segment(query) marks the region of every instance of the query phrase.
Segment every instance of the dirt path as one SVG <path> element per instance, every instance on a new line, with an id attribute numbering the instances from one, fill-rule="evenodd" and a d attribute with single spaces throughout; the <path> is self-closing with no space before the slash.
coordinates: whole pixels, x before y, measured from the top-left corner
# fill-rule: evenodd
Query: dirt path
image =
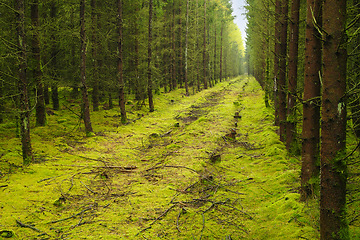
<path id="1" fill-rule="evenodd" d="M 271 239 L 291 239 L 289 231 L 299 228 L 299 216 L 293 221 L 292 215 L 300 206 L 296 201 L 296 186 L 298 173 L 284 157 L 284 147 L 277 139 L 270 111 L 263 107 L 261 90 L 253 79 L 243 77 L 229 81 L 190 97 L 185 97 L 169 95 L 157 103 L 163 108 L 145 116 L 139 115 L 139 119 L 126 126 L 120 126 L 114 130 L 106 127 L 99 129 L 98 136 L 88 139 L 78 138 L 63 138 L 57 146 L 60 155 L 55 160 L 33 165 L 23 173 L 16 173 L 1 181 L 0 185 L 8 185 L 0 190 L 0 219 L 0 228 L 12 231 L 18 239 L 100 239 L 144 239 L 262 239 L 266 236 L 276 237 Z M 107 125 L 115 125 L 116 118 L 104 114 L 101 119 L 107 119 Z M 272 234 L 270 224 L 284 230 Z M 280 209 L 285 212 L 280 216 L 274 213 Z M 296 236 L 310 232 L 301 230 Z M 273 208 L 267 207 L 271 203 Z"/>

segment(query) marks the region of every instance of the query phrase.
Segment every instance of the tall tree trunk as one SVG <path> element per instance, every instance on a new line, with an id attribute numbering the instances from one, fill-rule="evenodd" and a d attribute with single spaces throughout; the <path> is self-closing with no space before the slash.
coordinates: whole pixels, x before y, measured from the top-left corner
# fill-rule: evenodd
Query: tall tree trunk
<path id="1" fill-rule="evenodd" d="M 39 6 L 38 0 L 33 0 L 31 3 L 31 18 L 33 34 L 32 35 L 32 51 L 34 66 L 33 74 L 36 86 L 36 126 L 46 126 L 46 116 L 44 96 L 44 91 L 42 77 L 41 62 L 40 56 L 41 56 L 40 52 L 39 19 L 39 10 L 38 6 Z"/>
<path id="2" fill-rule="evenodd" d="M 173 88 L 176 89 L 177 87 L 176 69 L 176 40 L 175 36 L 176 32 L 175 11 L 175 1 L 173 1 L 173 7 L 172 12 L 173 10 L 172 21 L 173 19 L 172 24 L 172 74 Z"/>
<path id="3" fill-rule="evenodd" d="M 223 31 L 224 25 L 223 27 L 224 23 L 222 22 L 221 21 L 221 25 L 220 40 L 220 51 L 219 68 L 219 80 L 221 83 L 223 76 L 223 65 L 222 67 L 223 63 Z"/>
<path id="4" fill-rule="evenodd" d="M 33 157 L 31 144 L 30 131 L 30 126 L 29 117 L 30 111 L 28 93 L 27 85 L 28 87 L 28 82 L 26 74 L 27 64 L 26 48 L 25 44 L 26 40 L 25 35 L 25 17 L 24 0 L 15 0 L 16 20 L 16 24 L 18 55 L 18 68 L 19 72 L 18 80 L 17 84 L 19 93 L 19 102 L 20 118 L 19 116 L 20 124 L 20 130 L 22 146 L 22 151 L 23 161 L 24 165 L 27 165 L 33 161 Z"/>
<path id="5" fill-rule="evenodd" d="M 97 54 L 98 50 L 98 44 L 99 46 L 97 35 L 97 23 L 98 19 L 97 8 L 97 4 L 96 0 L 91 0 L 91 9 L 92 29 L 92 50 L 93 66 L 93 70 L 92 89 L 93 87 L 92 95 L 93 111 L 99 111 L 99 80 L 98 58 Z"/>
<path id="6" fill-rule="evenodd" d="M 217 65 L 216 66 L 217 60 L 217 24 L 216 24 L 217 22 L 215 18 L 215 24 L 214 28 L 215 32 L 214 33 L 214 52 L 213 73 L 214 82 L 216 85 L 218 81 L 217 77 L 217 73 L 216 69 Z"/>
<path id="7" fill-rule="evenodd" d="M 179 52 L 179 57 L 178 61 L 179 63 L 179 71 L 178 69 L 179 75 L 179 80 L 180 86 L 182 89 L 184 80 L 183 59 L 183 54 L 182 37 L 182 21 L 181 10 L 182 6 L 181 2 L 183 1 L 179 1 L 179 20 L 178 31 L 179 47 L 178 54 Z"/>
<path id="8" fill-rule="evenodd" d="M 185 80 L 184 78 L 185 84 L 186 96 L 189 96 L 188 78 L 188 44 L 189 26 L 189 0 L 187 0 L 186 3 L 186 25 L 185 42 Z"/>
<path id="9" fill-rule="evenodd" d="M 204 29 L 203 42 L 203 81 L 204 89 L 206 89 L 208 88 L 206 72 L 206 67 L 207 63 L 206 54 L 207 53 L 206 48 L 206 0 L 204 0 L 204 26 L 203 31 Z"/>
<path id="10" fill-rule="evenodd" d="M 298 74 L 297 70 L 298 66 L 298 51 L 299 29 L 299 20 L 300 0 L 293 0 L 291 8 L 290 29 L 289 54 L 289 61 L 288 94 L 288 98 L 286 130 L 286 146 L 288 151 L 295 154 L 297 150 L 297 137 L 296 124 L 297 120 L 296 107 L 297 81 Z"/>
<path id="11" fill-rule="evenodd" d="M 346 0 L 340 1 L 325 1 L 323 5 L 323 27 L 325 36 L 323 48 L 323 75 L 322 104 L 321 117 L 322 121 L 321 136 L 321 180 L 320 203 L 320 236 L 321 240 L 342 239 L 349 239 L 348 227 L 346 219 L 346 193 L 347 171 L 347 165 L 345 157 L 346 145 L 346 124 L 347 120 L 346 101 L 346 66 L 347 58 L 345 30 L 346 20 Z"/>
<path id="12" fill-rule="evenodd" d="M 151 68 L 152 52 L 152 25 L 153 5 L 153 0 L 149 0 L 149 16 L 148 35 L 148 93 L 149 107 L 149 111 L 152 112 L 154 111 L 153 95 L 152 86 L 152 72 Z"/>
<path id="13" fill-rule="evenodd" d="M 124 90 L 123 69 L 123 11 L 122 0 L 118 0 L 118 73 L 119 93 L 119 103 L 121 115 L 121 122 L 126 124 L 127 120 L 125 105 L 125 95 Z"/>
<path id="14" fill-rule="evenodd" d="M 281 17 L 282 13 L 281 0 L 276 0 L 275 5 L 275 28 L 274 35 L 275 33 L 274 39 L 275 43 L 274 54 L 274 91 L 273 95 L 274 95 L 275 117 L 275 124 L 276 126 L 280 126 L 279 115 L 279 88 L 278 84 L 280 72 L 280 66 L 281 46 L 280 44 L 281 40 L 280 36 L 281 22 Z"/>
<path id="15" fill-rule="evenodd" d="M 197 90 L 198 92 L 201 90 L 200 83 L 200 58 L 198 53 L 197 52 L 200 46 L 198 36 L 199 25 L 198 16 L 198 8 L 199 8 L 198 4 L 198 0 L 196 0 L 195 15 L 195 35 L 196 47 L 195 51 L 196 61 L 196 68 L 197 86 Z"/>
<path id="16" fill-rule="evenodd" d="M 92 133 L 93 131 L 91 123 L 90 114 L 88 95 L 87 85 L 86 80 L 86 42 L 85 21 L 85 0 L 80 0 L 80 29 L 81 51 L 81 61 L 80 65 L 81 79 L 82 104 L 82 116 L 84 121 L 86 134 Z"/>
<path id="17" fill-rule="evenodd" d="M 280 55 L 279 66 L 280 66 L 278 82 L 279 109 L 278 115 L 279 113 L 280 135 L 280 140 L 285 143 L 286 137 L 286 115 L 287 103 L 286 98 L 287 94 L 286 86 L 287 66 L 287 39 L 288 17 L 288 6 L 289 0 L 283 0 L 282 3 L 281 27 L 280 34 Z"/>
<path id="18" fill-rule="evenodd" d="M 321 64 L 322 59 L 321 54 L 321 36 L 316 27 L 322 27 L 322 0 L 307 0 L 306 32 L 305 35 L 305 53 L 304 86 L 303 106 L 302 149 L 301 189 L 300 192 L 301 196 L 301 200 L 305 201 L 306 199 L 314 194 L 314 189 L 317 185 L 316 183 L 319 176 L 319 155 L 320 133 L 320 93 L 321 85 L 320 87 Z"/>
<path id="19" fill-rule="evenodd" d="M 58 111 L 60 107 L 58 89 L 58 84 L 57 67 L 58 69 L 57 62 L 57 53 L 58 55 L 57 43 L 56 30 L 52 29 L 51 36 L 51 57 L 52 75 L 53 81 L 51 85 L 51 97 L 53 104 L 53 109 Z M 52 22 L 54 28 L 55 28 L 56 21 L 57 15 L 57 6 L 55 1 L 51 2 L 50 15 Z"/>

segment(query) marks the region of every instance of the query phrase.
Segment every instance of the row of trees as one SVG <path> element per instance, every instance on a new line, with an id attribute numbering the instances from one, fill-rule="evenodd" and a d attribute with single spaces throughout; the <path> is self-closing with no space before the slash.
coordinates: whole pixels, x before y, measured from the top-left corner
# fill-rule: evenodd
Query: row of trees
<path id="1" fill-rule="evenodd" d="M 81 114 L 87 134 L 91 134 L 93 130 L 90 116 L 91 110 L 98 111 L 102 102 L 107 101 L 110 108 L 114 97 L 118 98 L 122 123 L 127 121 L 125 100 L 134 99 L 138 106 L 144 106 L 148 101 L 149 111 L 155 111 L 153 93 L 167 92 L 184 87 L 187 95 L 210 87 L 225 78 L 241 74 L 242 68 L 243 43 L 240 32 L 233 22 L 231 4 L 229 0 L 152 0 L 148 1 L 138 0 L 91 1 L 79 0 L 49 0 L 45 1 L 3 0 L 0 4 L 0 53 L 0 122 L 17 120 L 20 124 L 24 163 L 28 164 L 33 159 L 30 140 L 31 112 L 35 111 L 36 126 L 46 126 L 46 105 L 51 103 L 54 111 L 60 109 L 59 89 L 72 87 L 72 98 L 77 98 L 79 88 L 81 92 Z M 92 94 L 90 103 L 88 94 Z"/>
<path id="2" fill-rule="evenodd" d="M 249 5 L 247 16 L 249 23 L 247 33 L 247 52 L 249 60 L 249 71 L 256 77 L 268 96 L 273 100 L 275 112 L 275 124 L 279 126 L 280 140 L 284 142 L 291 153 L 299 154 L 301 149 L 302 166 L 301 175 L 301 200 L 305 201 L 318 193 L 320 184 L 320 231 L 321 239 L 349 239 L 348 226 L 346 213 L 347 165 L 350 157 L 346 153 L 347 120 L 352 119 L 349 123 L 357 137 L 360 137 L 359 130 L 359 96 L 358 65 L 360 28 L 359 17 L 359 0 L 326 1 L 318 0 L 278 0 L 274 1 L 264 0 L 247 0 Z M 346 113 L 350 106 L 351 114 Z M 265 103 L 269 105 L 268 98 Z"/>

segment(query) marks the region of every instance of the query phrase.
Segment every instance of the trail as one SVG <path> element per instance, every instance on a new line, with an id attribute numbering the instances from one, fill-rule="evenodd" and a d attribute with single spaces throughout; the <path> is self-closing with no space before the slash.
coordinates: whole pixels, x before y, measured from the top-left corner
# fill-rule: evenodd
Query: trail
<path id="1" fill-rule="evenodd" d="M 314 230 L 301 210 L 303 206 L 297 202 L 298 170 L 296 160 L 287 159 L 284 146 L 278 140 L 270 109 L 264 108 L 262 90 L 252 78 L 242 77 L 219 84 L 213 88 L 186 98 L 180 93 L 159 98 L 157 102 L 159 108 L 153 113 L 139 114 L 127 126 L 117 125 L 118 117 L 108 112 L 100 113 L 94 119 L 103 125 L 97 129 L 97 136 L 92 138 L 70 137 L 58 138 L 56 142 L 59 155 L 50 160 L 33 165 L 0 181 L 0 188 L 1 210 L 0 229 L 12 231 L 18 239 L 100 239 L 145 239 L 297 239 L 302 236 L 315 236 Z"/>

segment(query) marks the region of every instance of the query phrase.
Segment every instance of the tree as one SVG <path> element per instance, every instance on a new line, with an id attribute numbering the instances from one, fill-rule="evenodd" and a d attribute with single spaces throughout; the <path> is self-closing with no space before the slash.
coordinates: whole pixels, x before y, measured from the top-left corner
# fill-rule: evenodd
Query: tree
<path id="1" fill-rule="evenodd" d="M 98 54 L 98 46 L 99 46 L 97 34 L 97 25 L 98 20 L 97 5 L 97 1 L 95 0 L 91 0 L 91 5 L 92 35 L 92 47 L 93 69 L 92 89 L 93 87 L 92 95 L 93 111 L 99 111 L 99 73 Z"/>
<path id="2" fill-rule="evenodd" d="M 321 180 L 320 203 L 320 237 L 322 240 L 337 239 L 349 239 L 348 228 L 346 218 L 346 195 L 347 167 L 345 155 L 346 141 L 346 122 L 347 118 L 346 103 L 346 66 L 347 56 L 345 31 L 346 19 L 346 0 L 340 1 L 325 1 L 323 5 L 323 32 L 324 36 L 323 53 L 323 78 L 321 118 L 322 122 L 321 133 Z"/>
<path id="3" fill-rule="evenodd" d="M 188 44 L 189 26 L 189 0 L 186 0 L 186 24 L 185 41 L 185 73 L 184 80 L 185 84 L 186 96 L 189 96 L 188 78 Z"/>
<path id="4" fill-rule="evenodd" d="M 122 0 L 117 0 L 118 5 L 118 9 L 117 7 L 118 13 L 118 70 L 118 74 L 117 72 L 118 77 L 119 89 L 119 103 L 121 115 L 121 122 L 126 124 L 127 120 L 125 105 L 125 95 L 124 90 L 123 69 L 123 13 Z"/>
<path id="5" fill-rule="evenodd" d="M 153 6 L 153 1 L 151 0 L 149 2 L 149 16 L 148 35 L 148 85 L 148 92 L 149 108 L 150 112 L 153 112 L 154 110 L 153 96 L 152 89 L 152 73 L 151 69 L 152 51 L 152 26 Z"/>
<path id="6" fill-rule="evenodd" d="M 56 23 L 57 13 L 57 3 L 54 1 L 51 2 L 50 11 L 50 17 L 52 21 L 51 38 L 51 58 L 50 58 L 52 70 L 52 78 L 51 93 L 51 97 L 53 104 L 53 109 L 58 111 L 60 107 L 58 89 L 58 68 L 57 57 L 58 53 L 57 40 L 57 27 Z"/>
<path id="7" fill-rule="evenodd" d="M 286 91 L 287 93 L 286 87 L 287 65 L 287 39 L 288 17 L 288 4 L 289 0 L 283 0 L 281 5 L 282 9 L 280 20 L 281 18 L 280 41 L 280 54 L 279 65 L 280 69 L 279 70 L 277 88 L 278 86 L 278 101 L 279 107 L 278 112 L 279 116 L 280 134 L 280 140 L 285 143 L 286 133 L 286 111 L 287 107 L 286 98 Z"/>
<path id="8" fill-rule="evenodd" d="M 85 21 L 85 0 L 80 0 L 80 31 L 81 51 L 81 61 L 80 65 L 81 77 L 81 81 L 82 103 L 82 116 L 84 121 L 86 134 L 89 134 L 93 132 L 92 126 L 91 124 L 88 94 L 86 79 L 86 42 Z"/>
<path id="9" fill-rule="evenodd" d="M 203 84 L 205 89 L 207 89 L 208 88 L 206 75 L 207 63 L 206 52 L 207 54 L 206 41 L 206 0 L 204 0 L 204 25 L 203 29 L 204 33 L 203 38 Z"/>
<path id="10" fill-rule="evenodd" d="M 301 188 L 301 199 L 305 200 L 314 194 L 314 190 L 319 176 L 319 163 L 320 123 L 320 88 L 321 60 L 321 37 L 318 30 L 322 25 L 322 13 L 321 6 L 322 0 L 307 0 L 306 26 L 305 57 L 304 84 L 303 109 L 302 140 L 302 151 Z"/>
<path id="11" fill-rule="evenodd" d="M 287 114 L 286 131 L 286 146 L 288 151 L 295 153 L 297 146 L 297 140 L 296 125 L 297 121 L 296 116 L 297 89 L 298 65 L 298 51 L 299 29 L 299 20 L 300 0 L 293 0 L 291 8 L 290 28 L 289 55 L 289 63 L 288 67 L 289 71 L 288 84 Z"/>
<path id="12" fill-rule="evenodd" d="M 27 67 L 27 63 L 25 27 L 25 13 L 24 0 L 15 0 L 16 27 L 18 55 L 18 78 L 17 85 L 19 93 L 19 112 L 20 130 L 22 146 L 22 154 L 24 166 L 30 164 L 33 160 L 30 132 L 30 123 L 29 118 L 30 112 L 28 92 L 28 81 L 26 71 Z"/>
<path id="13" fill-rule="evenodd" d="M 39 15 L 39 5 L 38 0 L 33 0 L 31 3 L 31 19 L 33 31 L 32 38 L 32 53 L 34 65 L 33 68 L 33 75 L 36 85 L 36 126 L 45 126 L 46 122 L 46 116 L 44 96 L 44 90 L 42 78 L 41 62 L 40 55 L 41 57 L 40 48 Z"/>

